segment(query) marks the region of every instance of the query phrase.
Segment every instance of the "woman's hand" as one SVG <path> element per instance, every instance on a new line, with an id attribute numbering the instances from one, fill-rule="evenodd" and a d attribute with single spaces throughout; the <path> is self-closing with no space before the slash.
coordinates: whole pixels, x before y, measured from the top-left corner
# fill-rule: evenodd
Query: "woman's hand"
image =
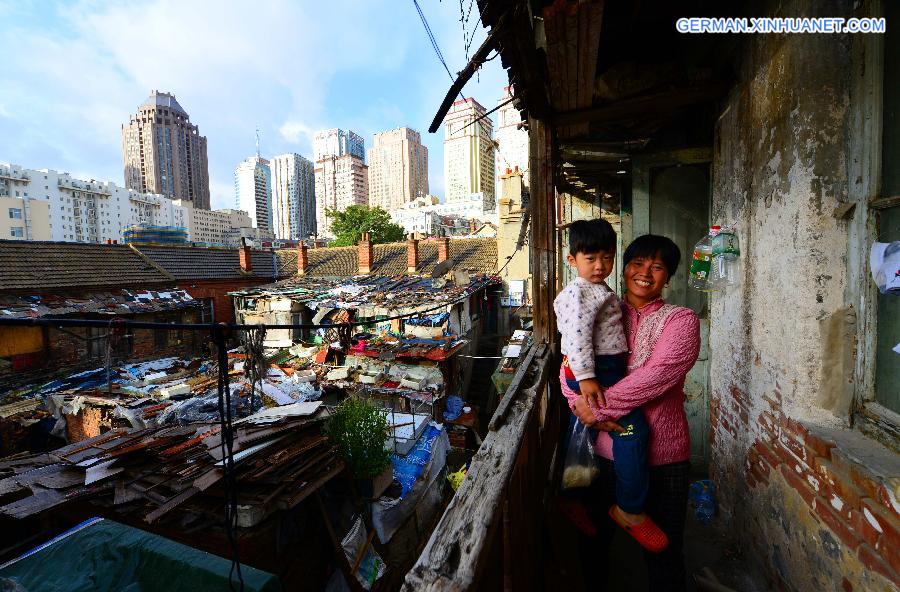
<path id="1" fill-rule="evenodd" d="M 584 398 L 580 398 L 575 402 L 573 411 L 581 423 L 588 427 L 608 432 L 612 431 L 621 432 L 627 431 L 622 426 L 615 422 L 610 420 L 599 422 L 589 405 Z"/>

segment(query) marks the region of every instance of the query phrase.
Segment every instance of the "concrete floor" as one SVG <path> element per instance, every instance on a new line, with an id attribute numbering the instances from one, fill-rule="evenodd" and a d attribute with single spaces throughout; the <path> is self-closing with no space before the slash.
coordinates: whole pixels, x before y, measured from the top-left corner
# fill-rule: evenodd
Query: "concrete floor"
<path id="1" fill-rule="evenodd" d="M 720 583 L 736 592 L 767 592 L 771 589 L 761 570 L 751 562 L 734 540 L 728 540 L 718 531 L 715 518 L 710 525 L 703 525 L 696 520 L 693 510 L 689 507 L 685 539 L 685 554 L 688 577 L 687 588 L 688 592 L 704 592 L 709 589 L 698 587 L 692 576 L 705 568 L 710 569 Z M 578 535 L 563 517 L 554 514 L 550 516 L 550 537 L 552 541 L 552 554 L 547 556 L 545 590 L 582 590 L 582 584 L 576 575 L 579 567 L 571 562 L 577 555 L 574 545 Z M 618 592 L 638 592 L 647 590 L 647 576 L 641 547 L 622 530 L 617 530 L 613 542 L 610 564 L 617 568 L 608 575 L 606 590 Z"/>

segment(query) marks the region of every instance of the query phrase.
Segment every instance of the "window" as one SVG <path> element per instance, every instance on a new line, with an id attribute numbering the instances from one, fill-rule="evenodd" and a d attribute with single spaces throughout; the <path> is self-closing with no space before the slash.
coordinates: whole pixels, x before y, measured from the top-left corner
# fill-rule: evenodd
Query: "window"
<path id="1" fill-rule="evenodd" d="M 888 243 L 900 240 L 900 62 L 886 58 L 900 52 L 900 35 L 891 29 L 884 37 L 884 54 L 882 159 L 882 195 L 871 203 L 876 229 L 875 241 Z M 900 340 L 900 294 L 878 294 L 876 301 L 875 396 L 875 401 L 894 412 L 900 413 Z M 886 18 L 900 18 L 900 11 L 894 3 L 886 3 Z"/>
<path id="2" fill-rule="evenodd" d="M 14 219 L 22 219 L 23 215 L 23 213 L 22 209 L 18 208 L 9 208 L 9 218 Z"/>
<path id="3" fill-rule="evenodd" d="M 10 230 L 10 236 L 14 238 L 23 238 L 24 236 L 24 228 L 20 227 L 12 227 Z"/>

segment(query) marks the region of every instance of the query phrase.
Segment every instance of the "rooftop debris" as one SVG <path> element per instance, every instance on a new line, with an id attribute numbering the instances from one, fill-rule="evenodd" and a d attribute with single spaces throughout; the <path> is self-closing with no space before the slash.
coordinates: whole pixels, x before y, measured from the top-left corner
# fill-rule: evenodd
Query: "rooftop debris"
<path id="1" fill-rule="evenodd" d="M 221 506 L 221 480 L 224 475 L 222 434 L 218 423 L 195 422 L 180 426 L 162 426 L 140 430 L 115 429 L 98 436 L 47 453 L 9 457 L 0 463 L 0 514 L 16 518 L 24 518 L 81 498 L 115 509 L 120 514 L 137 514 L 150 523 L 181 507 L 195 509 L 197 517 L 207 511 L 215 514 Z M 240 490 L 239 526 L 250 527 L 277 509 L 291 509 L 344 468 L 322 431 L 322 422 L 328 414 L 319 401 L 266 409 L 235 422 L 233 454 L 236 481 Z"/>
<path id="2" fill-rule="evenodd" d="M 113 290 L 87 293 L 81 292 L 69 294 L 36 294 L 26 295 L 4 294 L 0 295 L 0 316 L 7 318 L 33 318 L 79 314 L 117 315 L 160 312 L 188 308 L 200 307 L 200 303 L 183 290 L 173 288 L 161 290 Z"/>

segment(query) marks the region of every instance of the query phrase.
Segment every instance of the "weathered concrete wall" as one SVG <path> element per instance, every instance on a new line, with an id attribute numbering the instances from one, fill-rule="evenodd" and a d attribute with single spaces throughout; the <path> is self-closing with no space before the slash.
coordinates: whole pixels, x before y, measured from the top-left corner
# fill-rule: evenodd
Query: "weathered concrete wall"
<path id="1" fill-rule="evenodd" d="M 744 269 L 741 287 L 712 296 L 711 333 L 711 471 L 719 486 L 723 525 L 740 534 L 782 587 L 789 590 L 890 590 L 900 583 L 900 505 L 896 502 L 900 483 L 897 456 L 842 423 L 837 416 L 819 406 L 819 383 L 824 359 L 819 321 L 846 306 L 848 223 L 831 216 L 835 207 L 848 199 L 848 153 L 851 101 L 851 51 L 847 35 L 762 35 L 747 39 L 742 49 L 738 82 L 729 97 L 717 124 L 713 173 L 713 222 L 735 225 L 740 237 Z M 852 1 L 786 1 L 757 16 L 852 16 Z"/>

